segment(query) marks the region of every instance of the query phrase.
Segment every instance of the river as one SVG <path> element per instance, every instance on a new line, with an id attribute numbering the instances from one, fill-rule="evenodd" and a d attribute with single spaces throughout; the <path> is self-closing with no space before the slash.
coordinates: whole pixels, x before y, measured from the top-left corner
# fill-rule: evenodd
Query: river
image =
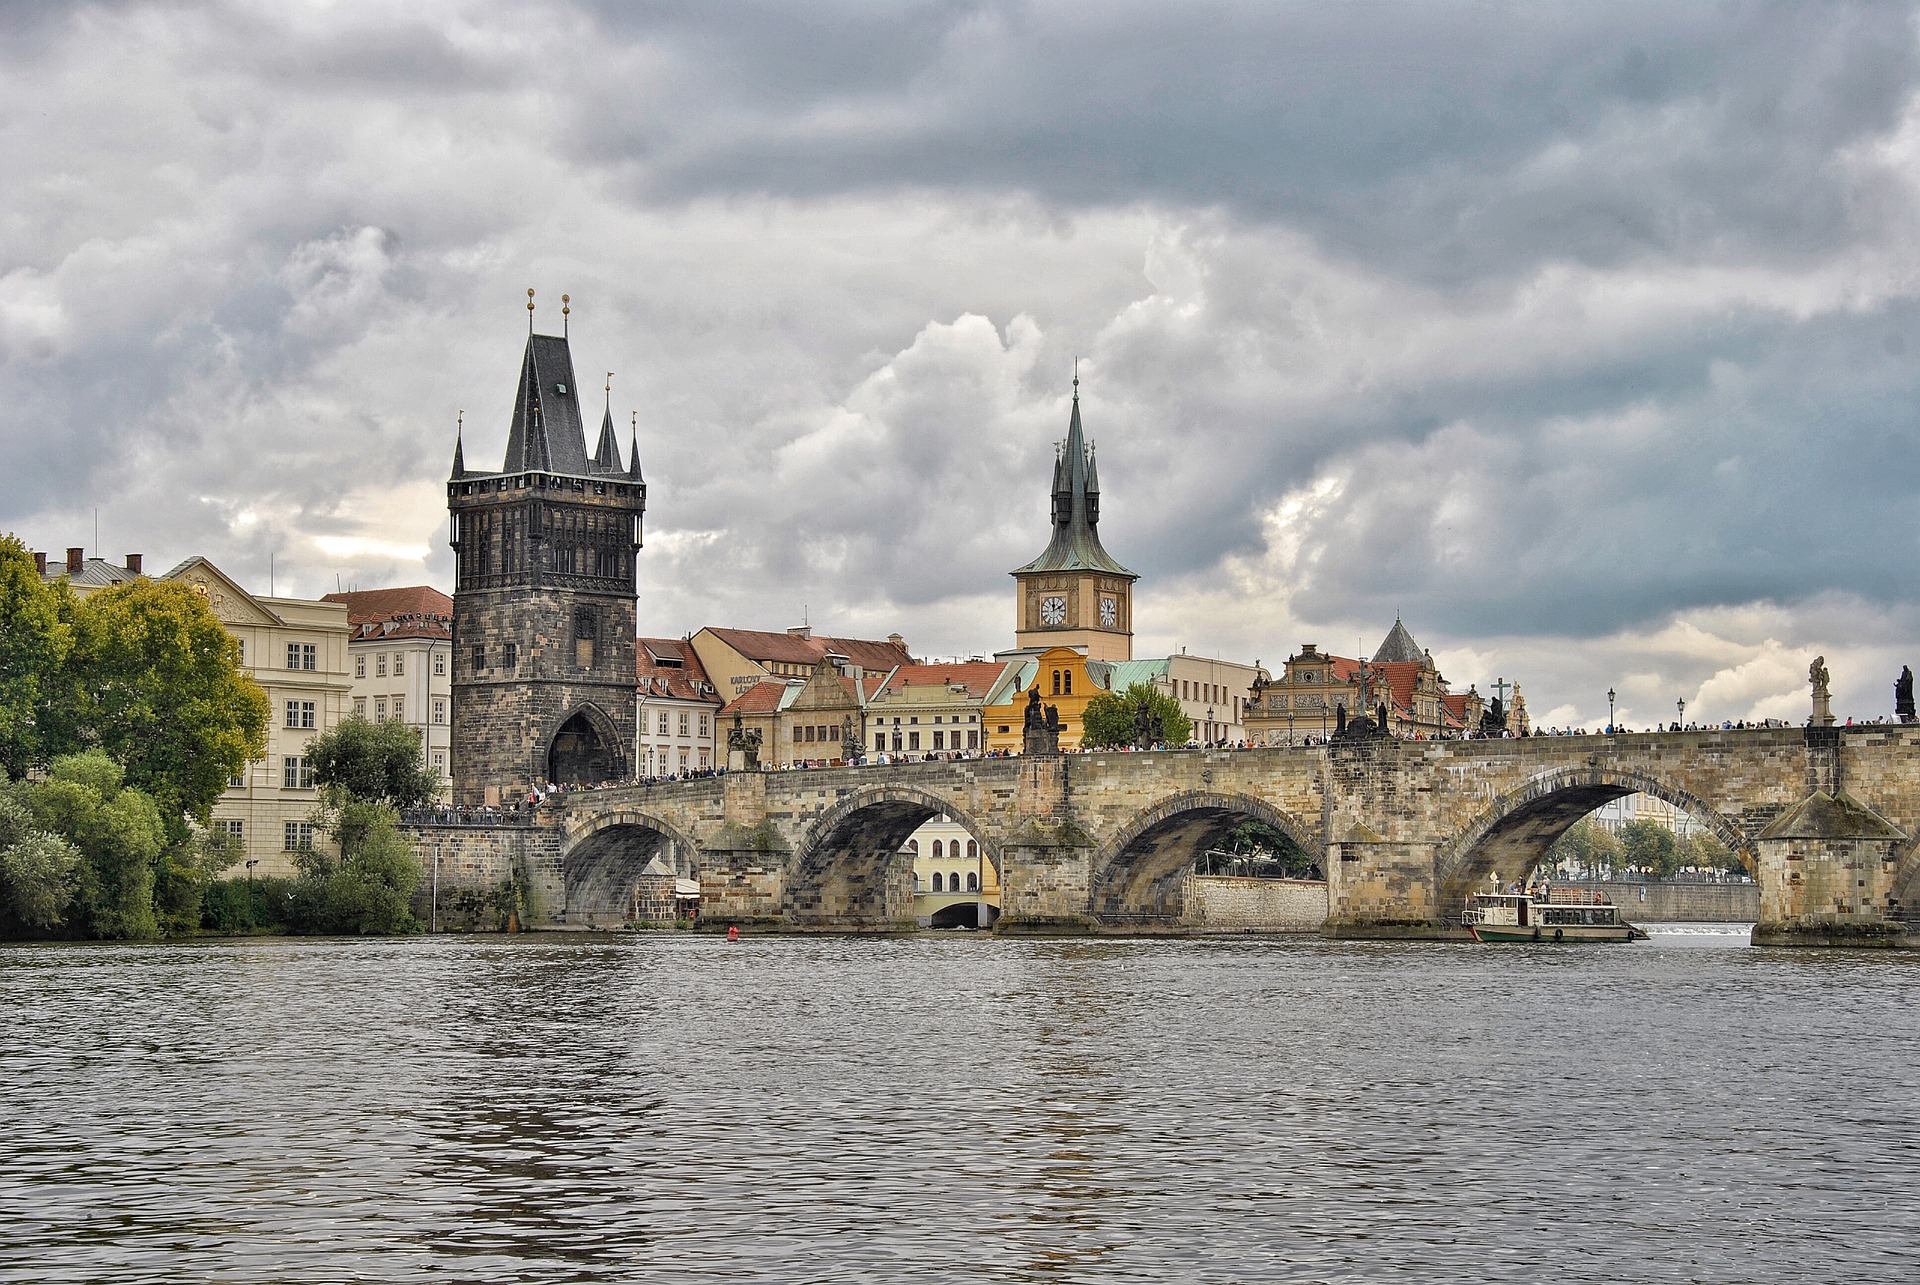
<path id="1" fill-rule="evenodd" d="M 1920 955 L 1754 950 L 1730 934 L 1660 932 L 1650 943 L 1584 948 L 1335 943 L 1304 939 L 1010 941 L 947 933 L 909 939 L 648 937 L 295 941 L 0 948 L 0 1280 L 9 1281 L 1355 1281 L 1911 1281 L 1920 1270 L 1920 1058 L 1915 1055 Z"/>

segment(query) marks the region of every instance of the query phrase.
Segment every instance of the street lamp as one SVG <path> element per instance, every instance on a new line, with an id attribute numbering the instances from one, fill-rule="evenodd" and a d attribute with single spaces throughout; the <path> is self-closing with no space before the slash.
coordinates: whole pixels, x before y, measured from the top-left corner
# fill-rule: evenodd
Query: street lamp
<path id="1" fill-rule="evenodd" d="M 250 859 L 245 862 L 247 881 L 247 923 L 249 928 L 256 926 L 255 922 L 254 901 L 253 871 L 258 863 L 258 859 Z"/>
<path id="2" fill-rule="evenodd" d="M 1683 696 L 1676 701 L 1680 725 L 1684 726 L 1684 714 L 1686 703 Z"/>
<path id="3" fill-rule="evenodd" d="M 1213 738 L 1212 738 L 1214 715 L 1214 707 L 1210 704 L 1206 712 L 1207 728 L 1207 740 L 1210 745 Z"/>
<path id="4" fill-rule="evenodd" d="M 1615 710 L 1616 691 L 1611 686 L 1607 692 L 1607 696 L 1609 703 L 1609 722 L 1607 730 L 1610 733 L 1614 732 L 1616 727 Z"/>

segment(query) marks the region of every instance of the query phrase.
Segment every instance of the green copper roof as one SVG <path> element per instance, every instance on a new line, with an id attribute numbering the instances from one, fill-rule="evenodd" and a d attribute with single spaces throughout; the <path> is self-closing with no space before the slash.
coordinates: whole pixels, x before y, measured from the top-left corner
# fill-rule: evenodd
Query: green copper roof
<path id="1" fill-rule="evenodd" d="M 1076 386 L 1067 442 L 1056 462 L 1052 501 L 1052 539 L 1042 555 L 1012 573 L 1016 575 L 1033 572 L 1094 571 L 1134 580 L 1138 577 L 1107 554 L 1097 536 L 1099 487 L 1093 453 L 1084 440 Z"/>

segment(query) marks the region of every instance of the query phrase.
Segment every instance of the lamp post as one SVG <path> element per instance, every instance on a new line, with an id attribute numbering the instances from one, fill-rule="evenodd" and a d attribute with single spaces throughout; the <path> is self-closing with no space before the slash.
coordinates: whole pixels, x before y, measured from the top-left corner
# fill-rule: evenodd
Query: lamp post
<path id="1" fill-rule="evenodd" d="M 1615 717 L 1615 708 L 1616 692 L 1611 686 L 1606 693 L 1609 703 L 1609 723 L 1607 729 L 1609 733 L 1614 732 L 1616 724 Z"/>
<path id="2" fill-rule="evenodd" d="M 256 925 L 254 907 L 253 869 L 258 863 L 258 859 L 249 859 L 245 863 L 247 882 L 247 925 L 250 929 Z"/>
<path id="3" fill-rule="evenodd" d="M 1214 718 L 1214 707 L 1210 704 L 1206 712 L 1207 728 L 1207 743 L 1210 745 L 1212 741 L 1213 726 Z"/>
<path id="4" fill-rule="evenodd" d="M 1684 724 L 1684 714 L 1686 703 L 1683 696 L 1676 701 L 1680 726 Z"/>

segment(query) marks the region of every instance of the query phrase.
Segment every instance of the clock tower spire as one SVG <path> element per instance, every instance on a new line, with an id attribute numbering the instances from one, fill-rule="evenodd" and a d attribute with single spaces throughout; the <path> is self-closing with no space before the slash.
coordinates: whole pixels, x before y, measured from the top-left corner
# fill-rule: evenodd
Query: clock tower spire
<path id="1" fill-rule="evenodd" d="M 1039 557 L 1011 573 L 1016 580 L 1016 646 L 1023 647 L 1075 646 L 1091 659 L 1119 661 L 1132 658 L 1131 587 L 1138 577 L 1107 554 L 1098 537 L 1099 483 L 1092 450 L 1083 432 L 1076 372 L 1068 435 L 1056 458 L 1051 499 L 1052 532 L 1049 545 Z"/>

